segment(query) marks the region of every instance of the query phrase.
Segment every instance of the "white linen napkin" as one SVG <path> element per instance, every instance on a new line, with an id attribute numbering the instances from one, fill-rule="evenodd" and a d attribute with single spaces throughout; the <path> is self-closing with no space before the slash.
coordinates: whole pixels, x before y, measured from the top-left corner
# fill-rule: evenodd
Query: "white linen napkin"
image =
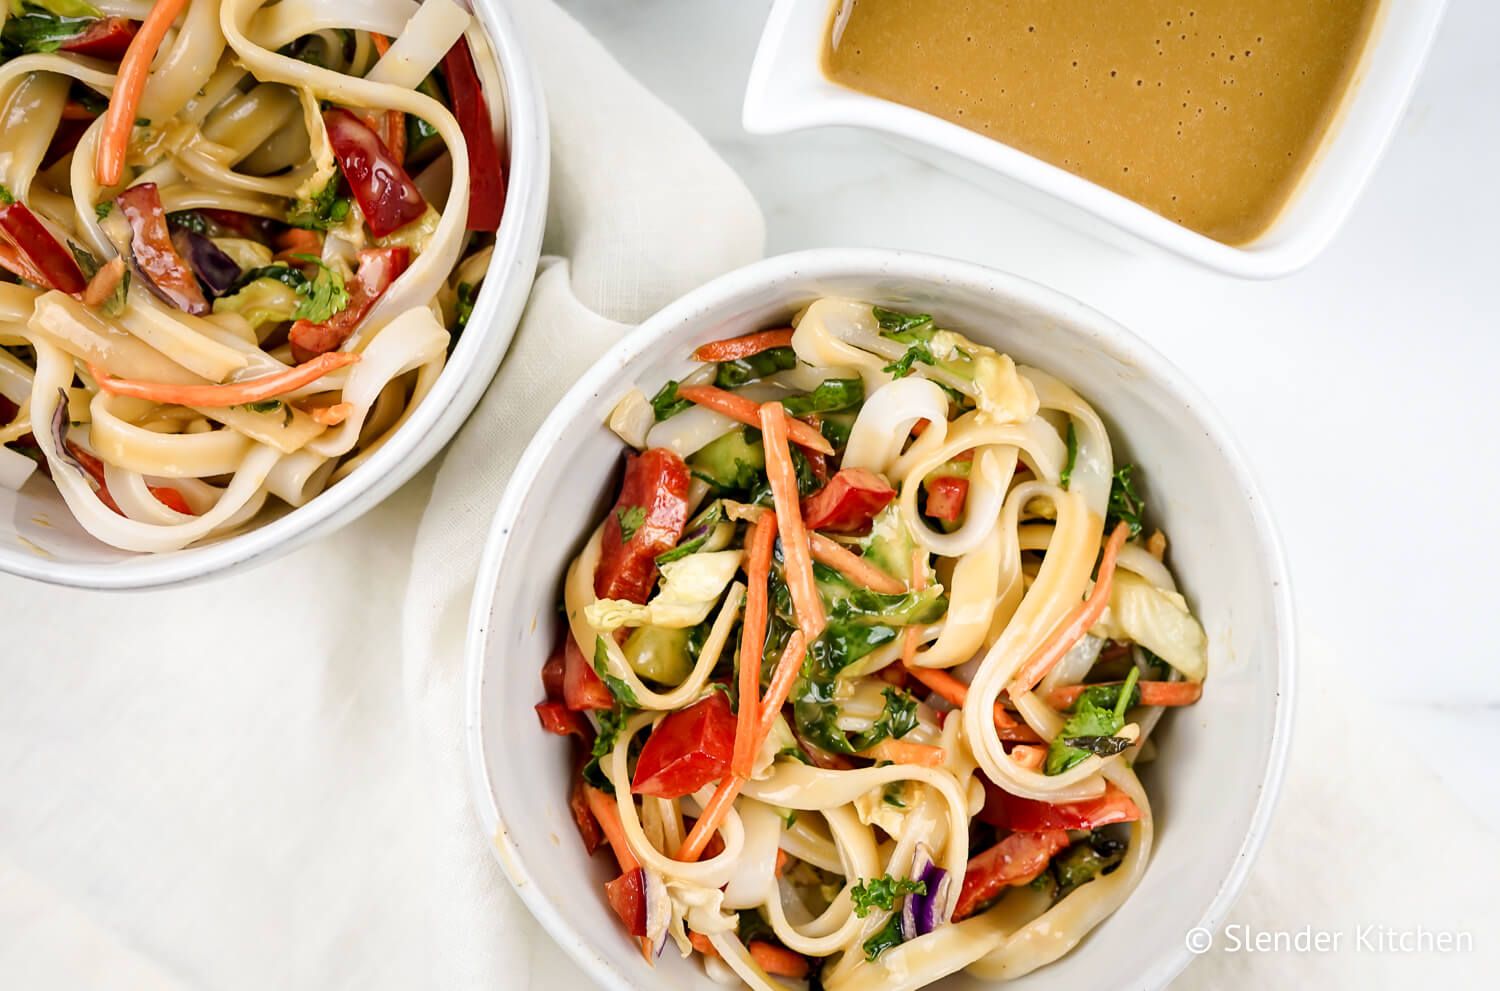
<path id="1" fill-rule="evenodd" d="M 588 982 L 531 920 L 496 866 L 470 806 L 463 740 L 462 639 L 473 574 L 495 502 L 530 432 L 580 371 L 634 322 L 698 283 L 760 254 L 763 221 L 745 189 L 695 133 L 627 76 L 573 21 L 543 0 L 517 10 L 551 103 L 554 169 L 546 261 L 511 353 L 484 400 L 443 459 L 366 517 L 332 537 L 258 570 L 188 588 L 135 596 L 83 593 L 0 579 L 0 987 L 24 989 L 444 989 L 588 987 Z M 1327 651 L 1309 651 L 1298 737 L 1282 807 L 1256 874 L 1230 920 L 1266 932 L 1303 926 L 1345 932 L 1345 954 L 1209 953 L 1179 981 L 1181 987 L 1409 986 L 1418 974 L 1451 976 L 1456 987 L 1495 943 L 1488 899 L 1500 880 L 1489 838 L 1426 772 L 1420 740 L 1403 735 L 1400 710 L 1360 699 L 1356 680 L 1325 676 Z M 1357 925 L 1473 931 L 1472 954 L 1380 955 L 1352 949 Z"/>

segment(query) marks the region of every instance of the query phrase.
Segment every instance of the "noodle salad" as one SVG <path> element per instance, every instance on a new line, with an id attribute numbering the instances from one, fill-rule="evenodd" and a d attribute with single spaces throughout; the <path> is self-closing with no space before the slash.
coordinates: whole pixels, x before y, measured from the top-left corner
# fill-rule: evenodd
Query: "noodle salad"
<path id="1" fill-rule="evenodd" d="M 649 397 L 634 389 L 614 409 L 609 424 L 630 446 L 617 499 L 568 568 L 563 595 L 566 633 L 542 672 L 546 698 L 536 708 L 544 730 L 575 740 L 571 811 L 589 854 L 607 846 L 620 869 L 603 893 L 649 963 L 671 942 L 721 980 L 767 991 L 790 977 L 830 991 L 921 988 L 961 970 L 989 979 L 1017 977 L 1059 958 L 1126 899 L 1145 871 L 1152 841 L 1151 805 L 1134 768 L 1154 755 L 1150 735 L 1166 707 L 1196 703 L 1207 668 L 1207 639 L 1164 563 L 1166 536 L 1148 527 L 1135 467 L 1116 464 L 1102 419 L 1065 383 L 917 315 L 846 299 L 819 298 L 787 326 L 702 345 L 695 371 Z"/>
<path id="2" fill-rule="evenodd" d="M 453 0 L 155 0 L 13 0 L 0 10 L 0 270 L 9 275 L 0 283 L 0 485 L 17 490 L 39 469 L 49 475 L 81 527 L 104 543 L 133 552 L 168 552 L 245 527 L 271 499 L 298 507 L 356 468 L 402 425 L 436 382 L 485 275 L 504 204 L 503 130 L 484 94 L 501 92 L 498 73 L 477 20 Z"/>

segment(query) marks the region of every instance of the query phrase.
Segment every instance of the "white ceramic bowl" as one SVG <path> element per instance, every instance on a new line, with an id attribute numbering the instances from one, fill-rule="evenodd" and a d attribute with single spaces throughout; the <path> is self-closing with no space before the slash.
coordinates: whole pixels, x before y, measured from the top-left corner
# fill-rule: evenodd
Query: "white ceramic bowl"
<path id="1" fill-rule="evenodd" d="M 494 519 L 476 587 L 467 651 L 467 725 L 478 813 L 502 866 L 536 917 L 603 988 L 714 988 L 698 968 L 666 953 L 653 973 L 620 929 L 602 894 L 608 856 L 588 861 L 569 814 L 569 747 L 542 734 L 532 707 L 541 697 L 540 670 L 559 633 L 556 603 L 568 560 L 612 500 L 623 444 L 603 425 L 614 403 L 634 383 L 649 392 L 688 369 L 691 349 L 706 341 L 779 323 L 819 294 L 840 294 L 934 314 L 939 322 L 1063 377 L 1106 418 L 1119 459 L 1138 463 L 1152 520 L 1170 534 L 1173 568 L 1211 637 L 1210 670 L 1203 702 L 1169 717 L 1159 738 L 1160 760 L 1145 772 L 1160 831 L 1150 867 L 1134 896 L 1066 958 L 1010 986 L 1018 988 L 1162 987 L 1187 964 L 1186 932 L 1219 924 L 1242 885 L 1266 831 L 1287 753 L 1291 708 L 1294 628 L 1287 575 L 1275 530 L 1247 466 L 1202 396 L 1159 354 L 1107 317 L 1039 285 L 975 265 L 922 255 L 866 250 L 822 250 L 776 257 L 723 276 L 662 310 L 611 350 L 574 386 L 544 423 L 519 462 Z M 974 980 L 954 977 L 944 988 L 979 987 Z"/>
<path id="2" fill-rule="evenodd" d="M 835 84 L 823 76 L 819 60 L 834 0 L 775 0 L 751 70 L 743 110 L 743 125 L 753 133 L 775 133 L 825 125 L 864 126 L 894 137 L 910 150 L 983 185 L 994 186 L 1040 212 L 1114 241 L 1116 230 L 1223 272 L 1251 278 L 1280 277 L 1306 265 L 1327 246 L 1347 216 L 1399 122 L 1440 22 L 1445 0 L 1384 0 L 1371 38 L 1340 111 L 1315 160 L 1284 210 L 1267 232 L 1245 246 L 1228 246 L 1181 226 L 1120 195 L 1016 149 L 929 114 Z"/>
<path id="3" fill-rule="evenodd" d="M 507 125 L 509 168 L 506 208 L 485 282 L 469 322 L 435 386 L 405 425 L 359 468 L 299 508 L 258 520 L 249 530 L 223 540 L 170 553 L 147 555 L 121 551 L 100 543 L 80 527 L 49 480 L 37 472 L 19 493 L 0 488 L 0 571 L 62 585 L 104 589 L 132 589 L 186 583 L 279 555 L 347 524 L 389 496 L 436 455 L 461 426 L 489 384 L 510 343 L 536 272 L 545 217 L 549 174 L 548 128 L 541 86 L 533 74 L 516 28 L 499 0 L 476 0 L 473 7 L 483 23 L 499 66 Z"/>

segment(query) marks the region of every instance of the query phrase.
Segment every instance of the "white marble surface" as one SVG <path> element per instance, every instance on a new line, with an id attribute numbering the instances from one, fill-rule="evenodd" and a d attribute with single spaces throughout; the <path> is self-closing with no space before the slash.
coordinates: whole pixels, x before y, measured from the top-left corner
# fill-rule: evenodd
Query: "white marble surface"
<path id="1" fill-rule="evenodd" d="M 744 178 L 767 214 L 769 254 L 829 244 L 902 247 L 967 258 L 1013 271 L 1074 295 L 1137 330 L 1190 374 L 1216 402 L 1258 470 L 1289 549 L 1303 637 L 1334 644 L 1346 678 L 1382 696 L 1410 699 L 1410 743 L 1434 755 L 1433 770 L 1486 822 L 1500 821 L 1500 789 L 1491 756 L 1500 746 L 1500 654 L 1491 622 L 1500 522 L 1494 499 L 1499 485 L 1500 308 L 1495 291 L 1500 277 L 1500 130 L 1493 117 L 1500 100 L 1500 7 L 1485 0 L 1453 0 L 1421 84 L 1395 140 L 1347 225 L 1325 256 L 1292 278 L 1264 284 L 1233 280 L 1166 257 L 1130 255 L 1083 238 L 901 153 L 867 132 L 825 130 L 770 137 L 748 135 L 739 124 L 742 89 L 768 4 L 739 0 L 561 0 L 637 76 L 706 135 Z M 1339 698 L 1302 698 L 1303 706 L 1338 706 Z"/>

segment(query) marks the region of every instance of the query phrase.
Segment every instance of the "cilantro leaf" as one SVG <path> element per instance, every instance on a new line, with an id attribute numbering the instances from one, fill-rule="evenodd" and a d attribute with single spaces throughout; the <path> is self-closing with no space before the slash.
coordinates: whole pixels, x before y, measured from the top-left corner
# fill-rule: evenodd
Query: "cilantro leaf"
<path id="1" fill-rule="evenodd" d="M 112 198 L 95 204 L 94 209 L 97 220 L 102 221 L 108 217 L 113 208 L 114 202 Z"/>
<path id="2" fill-rule="evenodd" d="M 1127 464 L 1122 466 L 1115 472 L 1108 499 L 1106 530 L 1112 530 L 1119 521 L 1128 525 L 1131 538 L 1137 536 L 1142 532 L 1142 518 L 1145 508 L 1145 501 L 1137 492 L 1133 478 L 1134 464 Z"/>
<path id="3" fill-rule="evenodd" d="M 597 637 L 593 663 L 596 671 L 617 701 L 632 708 L 639 708 L 639 702 L 632 688 L 623 680 L 610 674 L 607 661 L 608 654 L 602 637 Z"/>
<path id="4" fill-rule="evenodd" d="M 677 390 L 679 383 L 675 380 L 668 380 L 665 384 L 650 401 L 654 411 L 656 421 L 661 422 L 692 406 L 692 402 L 678 397 Z"/>
<path id="5" fill-rule="evenodd" d="M 326 230 L 339 225 L 349 216 L 351 205 L 349 198 L 339 196 L 339 177 L 336 173 L 324 187 L 309 199 L 299 200 L 287 215 L 286 223 L 292 226 L 318 230 Z"/>
<path id="6" fill-rule="evenodd" d="M 1122 752 L 1130 743 L 1117 735 L 1124 725 L 1124 716 L 1133 698 L 1138 698 L 1137 683 L 1139 670 L 1132 668 L 1123 685 L 1119 686 L 1113 708 L 1100 705 L 1100 695 L 1090 695 L 1086 692 L 1080 696 L 1074 711 L 1050 746 L 1045 768 L 1047 775 L 1060 774 L 1081 762 L 1091 755 L 1108 756 Z"/>
<path id="7" fill-rule="evenodd" d="M 643 506 L 633 506 L 626 508 L 622 508 L 616 511 L 616 516 L 621 528 L 621 543 L 628 543 L 646 520 L 646 513 Z"/>
<path id="8" fill-rule="evenodd" d="M 792 396 L 781 400 L 787 414 L 794 416 L 803 416 L 813 413 L 833 412 L 850 408 L 864 401 L 864 388 L 861 378 L 848 379 L 830 379 L 820 383 L 812 393 L 804 396 Z"/>
<path id="9" fill-rule="evenodd" d="M 613 784 L 600 768 L 600 760 L 612 751 L 631 711 L 618 703 L 612 710 L 597 710 L 594 714 L 599 724 L 591 751 L 591 758 L 583 768 L 582 775 L 589 784 L 609 794 L 614 794 Z"/>
<path id="10" fill-rule="evenodd" d="M 903 355 L 894 362 L 883 367 L 883 371 L 897 378 L 902 378 L 912 373 L 914 361 L 930 365 L 936 365 L 936 360 L 927 343 L 919 340 L 911 344 Z"/>
<path id="11" fill-rule="evenodd" d="M 927 314 L 909 314 L 874 306 L 873 312 L 883 333 L 896 333 L 908 331 L 932 323 L 932 317 Z"/>
<path id="12" fill-rule="evenodd" d="M 863 949 L 866 960 L 870 962 L 874 961 L 885 951 L 901 944 L 903 940 L 900 930 L 900 923 L 899 916 L 893 914 L 882 929 L 868 939 L 863 944 Z"/>
<path id="13" fill-rule="evenodd" d="M 1066 434 L 1067 459 L 1064 467 L 1060 475 L 1060 484 L 1063 489 L 1069 489 L 1071 477 L 1075 467 L 1078 449 L 1076 431 L 1074 423 L 1070 417 Z"/>
<path id="14" fill-rule="evenodd" d="M 323 323 L 348 306 L 350 298 L 341 275 L 326 265 L 316 256 L 308 254 L 294 254 L 293 258 L 317 267 L 316 275 L 293 288 L 304 299 L 293 313 L 294 319 L 307 320 L 313 323 Z"/>

